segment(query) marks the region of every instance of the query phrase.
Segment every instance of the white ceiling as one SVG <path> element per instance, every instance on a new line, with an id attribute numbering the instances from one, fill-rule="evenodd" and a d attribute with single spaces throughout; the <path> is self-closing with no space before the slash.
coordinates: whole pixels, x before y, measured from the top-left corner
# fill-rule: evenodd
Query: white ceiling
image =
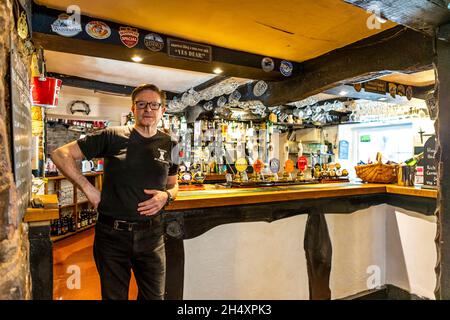
<path id="1" fill-rule="evenodd" d="M 214 78 L 217 74 L 211 74 L 147 65 L 133 62 L 129 62 L 65 53 L 45 50 L 46 67 L 46 71 L 85 78 L 93 80 L 116 84 L 132 86 L 134 87 L 144 83 L 151 83 L 157 85 L 160 89 L 177 93 L 185 91 L 202 83 Z"/>

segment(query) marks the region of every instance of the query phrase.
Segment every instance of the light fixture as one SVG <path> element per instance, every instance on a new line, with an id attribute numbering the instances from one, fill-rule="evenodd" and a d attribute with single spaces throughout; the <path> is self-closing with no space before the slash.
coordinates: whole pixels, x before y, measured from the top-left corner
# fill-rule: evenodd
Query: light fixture
<path id="1" fill-rule="evenodd" d="M 142 57 L 135 55 L 131 58 L 132 61 L 136 62 L 140 62 L 144 59 Z"/>
<path id="2" fill-rule="evenodd" d="M 219 68 L 216 68 L 212 71 L 216 74 L 220 74 L 224 71 L 223 70 Z"/>
<path id="3" fill-rule="evenodd" d="M 347 91 L 343 90 L 342 89 L 339 93 L 339 95 L 344 96 L 345 96 L 349 93 Z"/>

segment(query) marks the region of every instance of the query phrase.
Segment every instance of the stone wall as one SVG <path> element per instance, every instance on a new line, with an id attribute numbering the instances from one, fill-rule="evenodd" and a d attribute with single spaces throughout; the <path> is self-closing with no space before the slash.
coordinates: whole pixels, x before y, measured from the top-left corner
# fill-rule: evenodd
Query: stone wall
<path id="1" fill-rule="evenodd" d="M 10 99 L 9 95 L 10 87 L 9 54 L 12 40 L 21 51 L 25 51 L 14 30 L 14 21 L 12 13 L 12 0 L 0 0 L 0 299 L 31 299 L 31 287 L 29 261 L 28 225 L 20 223 L 18 226 L 16 221 L 17 213 L 17 195 L 12 172 L 10 133 Z M 28 55 L 24 54 L 23 63 L 29 67 Z"/>
<path id="2" fill-rule="evenodd" d="M 46 145 L 45 150 L 47 157 L 53 151 L 58 148 L 66 144 L 75 140 L 79 139 L 82 133 L 74 131 L 69 130 L 68 127 L 62 124 L 55 123 L 50 125 L 51 124 L 46 123 Z"/>

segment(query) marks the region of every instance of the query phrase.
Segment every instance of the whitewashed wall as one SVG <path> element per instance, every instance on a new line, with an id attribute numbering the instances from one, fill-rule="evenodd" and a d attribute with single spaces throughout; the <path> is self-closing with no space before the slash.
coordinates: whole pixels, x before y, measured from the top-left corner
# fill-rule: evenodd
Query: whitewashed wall
<path id="1" fill-rule="evenodd" d="M 89 104 L 91 111 L 87 117 L 88 117 L 110 121 L 112 125 L 120 125 L 121 114 L 130 112 L 131 106 L 131 98 L 96 92 L 90 90 L 66 86 L 63 85 L 60 93 L 60 97 L 58 107 L 50 109 L 47 109 L 47 114 L 71 115 L 67 107 L 72 101 L 78 100 L 82 100 Z M 80 113 L 76 113 L 75 115 L 85 118 L 86 116 Z"/>
<path id="2" fill-rule="evenodd" d="M 261 222 L 226 224 L 216 227 L 198 237 L 184 241 L 185 249 L 185 270 L 184 299 L 309 299 L 307 268 L 303 245 L 306 215 L 300 215 L 271 223 Z M 327 214 L 326 218 L 333 247 L 332 264 L 330 283 L 333 299 L 339 299 L 369 290 L 374 283 L 374 278 L 379 277 L 380 285 L 391 284 L 423 297 L 434 299 L 436 251 L 434 244 L 436 225 L 434 217 L 427 217 L 385 205 L 381 205 L 349 214 Z"/>

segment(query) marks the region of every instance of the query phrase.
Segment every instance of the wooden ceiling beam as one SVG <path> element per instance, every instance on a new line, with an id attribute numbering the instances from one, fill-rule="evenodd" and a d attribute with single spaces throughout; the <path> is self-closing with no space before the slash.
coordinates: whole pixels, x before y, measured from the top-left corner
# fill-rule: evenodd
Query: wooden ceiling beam
<path id="1" fill-rule="evenodd" d="M 298 101 L 337 86 L 344 82 L 348 83 L 352 79 L 360 80 L 364 77 L 370 79 L 377 75 L 381 76 L 389 73 L 400 72 L 411 73 L 431 69 L 434 55 L 434 38 L 405 27 L 400 26 L 388 30 L 376 35 L 308 61 L 301 63 L 302 72 L 298 75 L 284 81 L 268 82 L 268 89 L 264 95 L 256 98 L 253 94 L 254 82 L 241 86 L 239 90 L 242 96 L 241 100 L 260 100 L 267 106 L 281 105 L 286 103 Z"/>
<path id="2" fill-rule="evenodd" d="M 415 30 L 425 32 L 430 35 L 434 35 L 436 28 L 450 21 L 450 11 L 448 7 L 450 1 L 442 0 L 363 0 L 345 0 L 343 1 L 375 14 L 382 18 L 392 21 Z"/>
<path id="3" fill-rule="evenodd" d="M 279 70 L 282 59 L 272 58 L 274 67 L 272 71 L 267 72 L 262 69 L 262 61 L 264 56 L 186 40 L 133 27 L 138 33 L 138 42 L 130 48 L 121 42 L 119 32 L 122 27 L 131 27 L 113 22 L 81 15 L 80 21 L 81 31 L 73 36 L 62 36 L 53 31 L 52 26 L 58 19 L 59 15 L 66 12 L 48 8 L 44 6 L 34 5 L 33 12 L 32 37 L 35 44 L 49 50 L 130 62 L 133 55 L 138 55 L 143 59 L 141 64 L 145 64 L 206 73 L 213 73 L 214 69 L 219 68 L 224 72 L 220 75 L 252 79 L 263 79 L 269 81 L 286 79 Z M 92 21 L 100 21 L 108 25 L 111 31 L 110 36 L 104 39 L 94 39 L 85 30 L 86 25 Z M 200 51 L 180 49 L 176 58 L 174 52 L 168 49 L 169 41 L 183 41 L 190 46 L 208 51 L 201 61 L 190 55 L 195 53 L 200 55 Z M 160 51 L 153 51 L 145 46 L 145 36 L 151 33 L 156 34 L 162 39 Z M 298 63 L 292 62 L 293 67 L 292 76 L 299 72 Z M 181 52 L 186 53 L 185 58 L 180 58 Z"/>

